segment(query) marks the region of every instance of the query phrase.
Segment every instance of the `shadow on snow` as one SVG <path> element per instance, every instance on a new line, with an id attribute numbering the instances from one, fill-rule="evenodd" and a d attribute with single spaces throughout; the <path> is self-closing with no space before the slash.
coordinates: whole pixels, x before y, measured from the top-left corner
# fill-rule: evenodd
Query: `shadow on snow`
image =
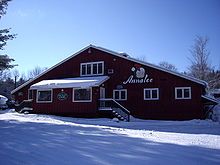
<path id="1" fill-rule="evenodd" d="M 59 164 L 88 164 L 93 165 L 97 164 L 114 165 L 121 164 L 119 165 L 130 164 L 146 165 L 147 163 L 160 164 L 220 164 L 220 151 L 215 149 L 210 149 L 193 146 L 186 146 L 148 141 L 140 138 L 134 138 L 123 135 L 110 132 L 106 129 L 91 127 L 72 126 L 64 125 L 56 125 L 44 123 L 17 122 L 13 120 L 7 121 L 0 121 L 0 137 L 1 141 L 0 146 L 0 157 L 1 163 L 5 165 L 10 164 Z"/>

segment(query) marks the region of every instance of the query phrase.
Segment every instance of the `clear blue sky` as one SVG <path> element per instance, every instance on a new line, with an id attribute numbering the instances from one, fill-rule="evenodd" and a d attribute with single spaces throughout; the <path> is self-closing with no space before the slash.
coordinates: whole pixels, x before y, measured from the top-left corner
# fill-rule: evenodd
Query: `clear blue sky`
<path id="1" fill-rule="evenodd" d="M 114 51 L 125 52 L 134 57 L 140 58 L 152 63 L 157 64 L 162 61 L 166 61 L 175 65 L 179 71 L 186 71 L 189 64 L 188 56 L 190 57 L 189 49 L 196 35 L 208 36 L 210 40 L 208 47 L 211 51 L 210 60 L 211 64 L 220 70 L 220 0 L 13 0 L 9 5 L 7 13 L 1 20 L 0 29 L 11 27 L 11 32 L 19 34 L 14 41 L 9 41 L 7 47 L 3 52 L 8 53 L 11 57 L 15 59 L 15 63 L 19 65 L 17 68 L 20 72 L 26 72 L 32 69 L 36 66 L 45 67 L 50 67 L 90 44 L 100 46 Z"/>

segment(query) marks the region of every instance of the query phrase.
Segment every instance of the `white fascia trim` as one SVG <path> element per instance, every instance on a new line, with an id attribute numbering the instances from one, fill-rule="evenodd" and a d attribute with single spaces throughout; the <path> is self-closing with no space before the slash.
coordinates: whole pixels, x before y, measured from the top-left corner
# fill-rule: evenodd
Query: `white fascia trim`
<path id="1" fill-rule="evenodd" d="M 215 102 L 217 104 L 219 104 L 218 100 L 215 99 L 208 96 L 202 95 L 201 97 L 208 100 Z"/>
<path id="2" fill-rule="evenodd" d="M 55 65 L 50 68 L 42 73 L 36 77 L 30 80 L 13 90 L 11 93 L 12 94 L 21 89 L 22 88 L 35 80 L 53 69 L 67 61 L 77 55 L 89 48 L 94 48 L 119 57 L 122 58 L 138 63 L 139 63 L 146 66 L 151 67 L 155 69 L 156 69 L 169 73 L 183 78 L 197 83 L 203 85 L 207 87 L 208 86 L 207 82 L 201 80 L 185 75 L 172 71 L 169 70 L 155 65 L 129 57 L 125 57 L 120 54 L 120 53 L 104 48 L 95 46 L 90 44 L 91 45 L 87 46 L 79 51 Z"/>
<path id="3" fill-rule="evenodd" d="M 166 72 L 177 76 L 200 84 L 206 86 L 208 86 L 207 82 L 206 82 L 202 80 L 200 80 L 190 76 L 181 74 L 167 69 L 153 64 L 143 61 L 141 61 L 137 59 L 129 57 L 125 57 L 123 56 L 119 53 L 109 50 L 105 48 L 99 47 L 92 45 L 90 46 L 93 48 L 95 48 L 99 50 L 104 51 L 106 52 L 122 58 L 138 63 L 139 63 L 146 66 Z"/>
<path id="4" fill-rule="evenodd" d="M 67 58 L 55 65 L 43 72 L 34 78 L 30 80 L 18 87 L 12 91 L 11 90 L 11 94 L 15 93 L 16 92 L 25 86 L 29 84 L 38 78 L 52 70 L 62 64 L 69 60 L 75 56 L 76 56 L 81 53 L 87 49 L 91 47 L 91 45 L 88 46 L 75 53 L 69 57 Z"/>

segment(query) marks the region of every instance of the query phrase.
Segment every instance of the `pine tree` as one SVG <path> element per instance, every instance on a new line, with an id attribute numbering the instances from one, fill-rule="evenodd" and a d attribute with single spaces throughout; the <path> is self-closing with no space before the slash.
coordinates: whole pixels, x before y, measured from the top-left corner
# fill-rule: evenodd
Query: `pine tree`
<path id="1" fill-rule="evenodd" d="M 10 34 L 10 29 L 0 29 L 0 50 L 3 50 L 6 45 L 8 40 L 10 40 L 14 39 L 16 35 L 14 34 Z M 14 67 L 16 65 L 11 65 L 10 63 L 15 60 L 11 58 L 7 55 L 1 55 L 0 53 L 0 73 L 6 69 L 9 69 Z M 8 2 L 12 0 L 0 0 L 0 21 L 2 17 L 2 16 L 6 14 L 6 11 L 8 6 Z"/>

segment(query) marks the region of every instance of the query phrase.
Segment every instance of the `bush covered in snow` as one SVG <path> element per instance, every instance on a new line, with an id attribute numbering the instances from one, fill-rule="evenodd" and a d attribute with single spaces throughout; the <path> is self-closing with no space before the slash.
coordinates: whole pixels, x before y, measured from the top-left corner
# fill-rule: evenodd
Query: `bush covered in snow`
<path id="1" fill-rule="evenodd" d="M 212 116 L 212 120 L 217 122 L 218 120 L 220 123 L 220 103 L 214 107 Z"/>

